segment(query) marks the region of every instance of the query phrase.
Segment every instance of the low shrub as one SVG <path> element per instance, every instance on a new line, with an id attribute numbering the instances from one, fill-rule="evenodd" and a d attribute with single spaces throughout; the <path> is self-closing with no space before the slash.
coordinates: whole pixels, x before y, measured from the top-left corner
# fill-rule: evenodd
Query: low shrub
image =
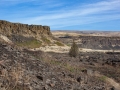
<path id="1" fill-rule="evenodd" d="M 76 57 L 78 55 L 79 51 L 79 49 L 77 45 L 74 41 L 74 39 L 71 47 L 71 48 L 69 52 L 69 55 L 72 57 Z"/>

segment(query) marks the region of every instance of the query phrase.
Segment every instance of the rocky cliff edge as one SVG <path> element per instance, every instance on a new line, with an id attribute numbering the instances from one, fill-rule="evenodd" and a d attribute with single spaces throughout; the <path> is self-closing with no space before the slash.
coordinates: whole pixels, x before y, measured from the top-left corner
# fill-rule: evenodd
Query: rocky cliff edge
<path id="1" fill-rule="evenodd" d="M 50 28 L 49 26 L 36 25 L 32 25 L 17 23 L 12 23 L 7 21 L 1 20 L 0 21 L 0 34 L 6 35 L 17 34 L 21 35 L 34 36 L 38 36 L 42 34 L 43 35 L 44 34 L 45 35 L 49 35 L 50 36 L 51 35 Z"/>

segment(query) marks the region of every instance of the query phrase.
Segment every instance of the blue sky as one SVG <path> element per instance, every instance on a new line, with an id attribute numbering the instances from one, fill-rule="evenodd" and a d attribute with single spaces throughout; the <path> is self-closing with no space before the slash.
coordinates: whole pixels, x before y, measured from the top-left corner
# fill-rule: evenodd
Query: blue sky
<path id="1" fill-rule="evenodd" d="M 47 25 L 51 27 L 51 30 L 90 30 L 115 31 L 120 31 L 120 0 L 0 0 L 0 20 L 6 20 L 12 22 L 18 22 L 28 24 Z"/>

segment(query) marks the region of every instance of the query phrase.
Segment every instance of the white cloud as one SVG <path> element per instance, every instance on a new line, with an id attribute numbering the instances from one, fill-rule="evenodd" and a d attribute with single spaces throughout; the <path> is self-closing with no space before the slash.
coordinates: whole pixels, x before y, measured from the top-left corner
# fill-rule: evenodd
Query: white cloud
<path id="1" fill-rule="evenodd" d="M 37 24 L 48 25 L 52 27 L 53 28 L 63 27 L 75 25 L 80 25 L 92 23 L 101 22 L 112 20 L 115 20 L 120 19 L 120 9 L 119 11 L 120 5 L 120 0 L 104 0 L 100 2 L 89 4 L 81 4 L 73 7 L 72 5 L 70 6 L 65 7 L 66 3 L 65 2 L 61 2 L 53 0 L 49 1 L 47 0 L 47 2 L 42 0 L 28 0 L 24 1 L 16 0 L 2 0 L 2 2 L 6 2 L 11 1 L 10 5 L 14 5 L 20 3 L 32 2 L 35 7 L 31 7 L 24 9 L 20 11 L 16 11 L 13 16 L 18 17 L 20 18 L 13 18 L 12 21 L 18 21 L 24 23 L 33 24 Z M 10 14 L 9 18 L 11 16 Z M 57 8 L 58 7 L 60 8 Z M 52 8 L 54 9 L 51 9 Z M 23 14 L 20 14 L 21 13 Z"/>

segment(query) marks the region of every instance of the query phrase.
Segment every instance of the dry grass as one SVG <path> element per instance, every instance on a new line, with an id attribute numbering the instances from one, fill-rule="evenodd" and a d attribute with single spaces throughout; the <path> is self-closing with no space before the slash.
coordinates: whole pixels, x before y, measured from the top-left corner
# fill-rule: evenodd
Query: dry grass
<path id="1" fill-rule="evenodd" d="M 64 46 L 64 44 L 62 44 L 62 43 L 57 41 L 57 42 L 54 43 L 59 46 Z"/>
<path id="2" fill-rule="evenodd" d="M 32 48 L 39 48 L 42 44 L 43 43 L 37 40 L 30 40 L 32 41 L 20 42 L 16 42 L 16 45 L 21 47 Z"/>
<path id="3" fill-rule="evenodd" d="M 105 82 L 107 78 L 106 76 L 103 76 L 99 77 L 99 80 Z"/>
<path id="4" fill-rule="evenodd" d="M 2 78 L 3 82 L 2 81 L 3 84 L 3 88 L 4 86 L 5 90 L 29 90 L 27 89 L 26 88 L 26 84 L 28 84 L 30 79 L 29 75 L 25 75 L 25 73 L 23 69 L 20 64 L 17 64 L 17 65 L 8 70 L 8 69 L 1 68 L 3 69 L 1 69 L 1 73 L 0 78 Z"/>
<path id="5" fill-rule="evenodd" d="M 51 45 L 51 41 L 45 37 L 41 37 L 41 38 L 44 43 L 49 45 L 50 43 Z"/>

